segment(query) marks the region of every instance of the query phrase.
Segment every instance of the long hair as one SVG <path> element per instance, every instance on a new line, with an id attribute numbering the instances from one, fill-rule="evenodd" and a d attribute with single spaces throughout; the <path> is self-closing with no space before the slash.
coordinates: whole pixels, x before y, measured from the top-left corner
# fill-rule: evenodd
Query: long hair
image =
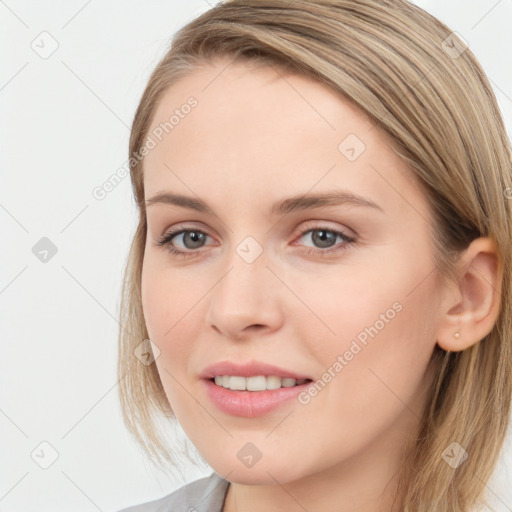
<path id="1" fill-rule="evenodd" d="M 156 418 L 173 419 L 173 412 L 167 400 L 155 365 L 142 365 L 134 355 L 135 348 L 148 337 L 141 302 L 141 275 L 147 228 L 144 201 L 144 159 L 134 157 L 147 142 L 149 128 L 158 103 L 172 84 L 216 57 L 226 56 L 235 61 L 253 61 L 296 72 L 321 82 L 361 109 L 394 140 L 397 154 L 402 157 L 425 192 L 434 220 L 432 242 L 438 274 L 443 279 L 454 279 L 456 255 L 478 236 L 493 237 L 504 263 L 499 315 L 490 333 L 479 342 L 460 352 L 445 351 L 436 345 L 431 362 L 435 374 L 416 441 L 413 471 L 400 478 L 405 497 L 404 512 L 467 512 L 484 496 L 485 485 L 495 468 L 508 425 L 512 392 L 512 273 L 510 256 L 512 252 L 512 168 L 511 149 L 497 102 L 487 78 L 474 55 L 448 27 L 422 9 L 404 0 L 231 0 L 215 6 L 177 31 L 167 52 L 152 73 L 134 117 L 129 146 L 131 181 L 140 216 L 127 261 L 120 311 L 123 328 L 119 335 L 119 356 L 120 396 L 124 420 L 130 432 L 157 464 L 174 463 L 159 431 Z M 444 461 L 441 453 L 455 440 L 470 454 L 456 470 Z"/>

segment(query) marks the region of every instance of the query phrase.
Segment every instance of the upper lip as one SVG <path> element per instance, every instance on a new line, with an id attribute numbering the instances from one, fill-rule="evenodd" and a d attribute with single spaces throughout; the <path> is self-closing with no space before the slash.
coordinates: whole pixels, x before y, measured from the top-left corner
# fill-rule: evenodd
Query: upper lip
<path id="1" fill-rule="evenodd" d="M 248 377 L 257 376 L 277 376 L 283 378 L 293 378 L 297 380 L 304 379 L 311 379 L 308 376 L 273 365 L 257 361 L 253 361 L 245 363 L 236 363 L 229 361 L 220 361 L 205 368 L 200 374 L 200 378 L 206 379 L 210 379 L 216 376 L 225 376 L 223 375 Z"/>

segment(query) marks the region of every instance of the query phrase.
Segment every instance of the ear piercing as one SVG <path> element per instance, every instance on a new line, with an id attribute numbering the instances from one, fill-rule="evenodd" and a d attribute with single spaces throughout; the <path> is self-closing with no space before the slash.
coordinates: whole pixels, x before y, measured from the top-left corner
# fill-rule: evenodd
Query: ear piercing
<path id="1" fill-rule="evenodd" d="M 454 335 L 455 338 L 458 339 L 460 338 L 460 333 L 458 332 L 457 331 Z"/>

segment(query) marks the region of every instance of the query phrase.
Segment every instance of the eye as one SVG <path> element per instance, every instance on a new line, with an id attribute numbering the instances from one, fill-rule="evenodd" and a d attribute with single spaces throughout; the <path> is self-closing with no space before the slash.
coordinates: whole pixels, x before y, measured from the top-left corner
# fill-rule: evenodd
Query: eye
<path id="1" fill-rule="evenodd" d="M 355 238 L 346 235 L 343 231 L 331 229 L 325 226 L 317 225 L 308 225 L 306 229 L 302 231 L 299 239 L 303 238 L 308 239 L 318 247 L 313 247 L 306 251 L 307 254 L 318 254 L 322 255 L 326 253 L 338 252 L 345 249 L 356 241 Z M 341 245 L 335 243 L 338 238 L 341 239 Z"/>
<path id="2" fill-rule="evenodd" d="M 201 248 L 206 238 L 210 238 L 207 234 L 197 229 L 177 229 L 177 230 L 169 232 L 164 235 L 157 241 L 156 245 L 166 247 L 169 252 L 174 255 L 184 257 L 190 256 L 198 252 L 193 250 L 196 249 Z M 180 240 L 185 246 L 185 250 L 176 248 L 173 244 L 174 239 Z"/>

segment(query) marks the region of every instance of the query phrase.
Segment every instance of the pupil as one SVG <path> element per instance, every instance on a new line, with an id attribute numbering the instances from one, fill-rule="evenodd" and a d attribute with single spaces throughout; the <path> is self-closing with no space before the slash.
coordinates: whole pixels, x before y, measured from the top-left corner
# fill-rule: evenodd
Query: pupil
<path id="1" fill-rule="evenodd" d="M 187 232 L 185 237 L 184 238 L 186 240 L 187 236 L 191 239 L 192 239 L 192 248 L 196 247 L 196 245 L 200 245 L 201 240 L 205 234 L 192 231 L 188 233 Z M 184 244 L 187 245 L 189 244 Z M 190 248 L 191 248 L 191 247 L 187 247 Z"/>
<path id="2" fill-rule="evenodd" d="M 313 238 L 315 243 L 320 243 L 318 244 L 322 247 L 328 247 L 332 245 L 333 240 L 335 240 L 336 235 L 330 231 L 324 230 L 318 230 L 314 233 L 318 233 L 321 235 L 317 235 L 313 234 Z"/>

